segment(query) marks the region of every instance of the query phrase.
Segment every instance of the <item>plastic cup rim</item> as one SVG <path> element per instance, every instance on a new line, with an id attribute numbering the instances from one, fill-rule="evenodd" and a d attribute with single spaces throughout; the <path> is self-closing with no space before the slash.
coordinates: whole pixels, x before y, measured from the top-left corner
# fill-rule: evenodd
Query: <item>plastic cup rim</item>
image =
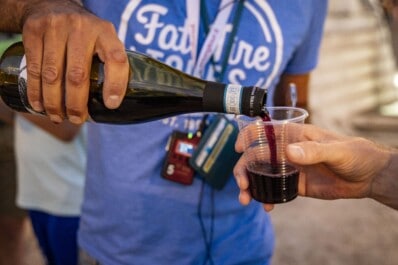
<path id="1" fill-rule="evenodd" d="M 255 117 L 251 117 L 244 115 L 238 115 L 238 120 L 244 121 L 240 118 L 243 117 L 251 118 L 254 120 L 247 120 L 247 123 L 252 123 L 273 124 L 280 124 L 293 123 L 297 123 L 304 122 L 304 121 L 309 115 L 308 111 L 302 108 L 297 107 L 281 106 L 274 106 L 272 107 L 267 107 L 266 109 L 271 112 L 273 110 L 292 110 L 297 111 L 302 113 L 301 115 L 293 118 L 288 118 L 281 120 L 276 120 L 272 119 L 271 121 L 264 121 L 260 120 Z"/>

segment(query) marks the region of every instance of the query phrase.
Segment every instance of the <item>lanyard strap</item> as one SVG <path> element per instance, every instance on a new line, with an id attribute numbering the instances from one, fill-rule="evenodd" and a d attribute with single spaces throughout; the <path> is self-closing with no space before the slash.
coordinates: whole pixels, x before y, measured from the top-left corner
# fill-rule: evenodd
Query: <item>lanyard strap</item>
<path id="1" fill-rule="evenodd" d="M 218 74 L 216 74 L 216 79 L 220 81 L 223 79 L 225 74 L 228 62 L 228 60 L 232 50 L 232 46 L 236 35 L 240 19 L 241 19 L 243 9 L 244 5 L 244 0 L 238 0 L 238 3 L 237 10 L 234 17 L 233 24 L 233 28 L 226 46 L 225 50 L 226 54 L 224 55 L 223 60 L 221 64 L 221 72 Z"/>
<path id="2" fill-rule="evenodd" d="M 226 26 L 233 7 L 230 0 L 222 0 L 216 17 L 214 22 L 211 26 L 203 45 L 199 52 L 199 56 L 197 58 L 198 42 L 199 29 L 200 9 L 200 4 L 199 0 L 194 1 L 192 0 L 186 0 L 188 18 L 187 19 L 192 50 L 191 52 L 191 56 L 195 66 L 193 71 L 193 75 L 201 77 L 205 66 L 210 59 L 213 55 L 216 49 L 218 43 L 221 37 Z"/>
<path id="3" fill-rule="evenodd" d="M 194 65 L 196 60 L 198 47 L 199 26 L 200 16 L 198 11 L 200 8 L 200 4 L 199 0 L 186 0 L 187 14 L 187 24 L 189 32 L 190 43 L 191 49 L 191 60 L 192 58 Z"/>
<path id="4" fill-rule="evenodd" d="M 207 0 L 199 0 L 201 1 L 200 10 L 200 14 L 201 20 L 203 23 L 203 27 L 206 35 L 208 34 L 210 27 L 211 24 L 210 19 L 208 15 L 206 4 L 205 1 Z M 214 69 L 215 65 L 214 56 L 213 56 L 209 59 L 211 60 L 211 64 L 213 67 Z M 216 80 L 216 81 L 220 81 L 217 77 Z"/>

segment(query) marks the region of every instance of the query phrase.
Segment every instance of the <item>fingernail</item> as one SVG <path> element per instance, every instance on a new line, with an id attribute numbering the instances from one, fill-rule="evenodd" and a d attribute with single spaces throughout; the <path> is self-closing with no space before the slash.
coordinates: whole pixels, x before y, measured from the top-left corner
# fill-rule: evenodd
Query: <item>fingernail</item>
<path id="1" fill-rule="evenodd" d="M 305 157 L 305 155 L 304 151 L 301 146 L 294 144 L 290 144 L 288 147 L 290 153 L 296 157 L 297 158 L 301 159 Z"/>
<path id="2" fill-rule="evenodd" d="M 32 107 L 34 111 L 38 112 L 42 112 L 44 110 L 42 105 L 40 101 L 34 101 L 36 102 L 32 102 Z"/>
<path id="3" fill-rule="evenodd" d="M 82 119 L 78 116 L 72 115 L 68 117 L 69 121 L 74 124 L 80 124 L 82 123 Z"/>
<path id="4" fill-rule="evenodd" d="M 49 115 L 50 120 L 55 123 L 60 123 L 62 122 L 62 118 L 58 115 Z"/>
<path id="5" fill-rule="evenodd" d="M 107 107 L 112 108 L 117 108 L 119 106 L 120 100 L 120 96 L 116 95 L 112 95 L 110 96 L 106 99 L 106 103 Z"/>

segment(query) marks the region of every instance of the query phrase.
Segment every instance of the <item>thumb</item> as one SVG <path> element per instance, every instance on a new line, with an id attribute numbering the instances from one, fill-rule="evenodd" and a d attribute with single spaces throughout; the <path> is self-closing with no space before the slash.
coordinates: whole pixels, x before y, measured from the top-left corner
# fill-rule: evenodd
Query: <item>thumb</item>
<path id="1" fill-rule="evenodd" d="M 296 164 L 303 165 L 309 165 L 327 161 L 333 160 L 330 150 L 323 144 L 316 142 L 310 141 L 306 141 L 308 142 L 303 142 L 291 144 L 288 145 L 286 151 L 287 156 L 290 161 Z"/>
<path id="2" fill-rule="evenodd" d="M 243 135 L 241 131 L 238 135 L 237 139 L 235 143 L 235 151 L 239 153 L 242 153 L 243 152 L 245 148 L 244 149 Z"/>

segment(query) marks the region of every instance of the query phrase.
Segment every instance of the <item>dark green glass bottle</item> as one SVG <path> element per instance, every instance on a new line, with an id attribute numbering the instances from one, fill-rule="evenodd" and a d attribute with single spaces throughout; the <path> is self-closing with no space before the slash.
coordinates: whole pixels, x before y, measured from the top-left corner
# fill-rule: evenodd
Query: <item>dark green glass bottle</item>
<path id="1" fill-rule="evenodd" d="M 90 118 L 96 122 L 122 124 L 144 122 L 184 113 L 201 112 L 212 112 L 242 114 L 250 116 L 256 116 L 260 114 L 266 100 L 267 90 L 252 86 L 244 87 L 237 85 L 225 84 L 207 81 L 194 77 L 147 56 L 133 51 L 127 51 L 131 70 L 130 78 L 125 96 L 119 108 L 111 110 L 105 107 L 102 95 L 102 89 L 104 78 L 103 64 L 98 58 L 94 56 L 91 71 L 88 107 Z M 28 102 L 26 92 L 26 72 L 23 43 L 19 42 L 9 47 L 3 54 L 0 60 L 0 94 L 3 100 L 8 106 L 17 111 L 34 112 Z"/>

